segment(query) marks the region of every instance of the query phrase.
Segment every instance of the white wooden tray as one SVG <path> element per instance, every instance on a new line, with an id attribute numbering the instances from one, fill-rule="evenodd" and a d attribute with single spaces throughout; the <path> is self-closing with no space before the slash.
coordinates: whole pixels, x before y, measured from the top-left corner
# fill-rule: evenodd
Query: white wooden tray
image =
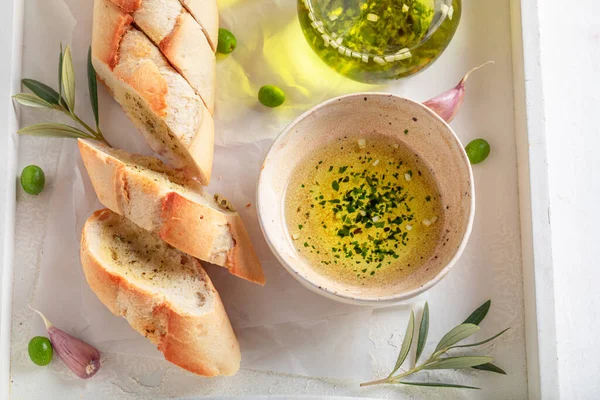
<path id="1" fill-rule="evenodd" d="M 490 140 L 495 151 L 488 161 L 475 169 L 478 209 L 473 237 L 463 259 L 452 274 L 428 294 L 432 310 L 452 321 L 489 297 L 495 301 L 489 319 L 490 331 L 508 324 L 512 326 L 511 334 L 493 350 L 510 377 L 477 375 L 477 382 L 486 388 L 485 398 L 558 398 L 558 387 L 550 233 L 547 215 L 549 204 L 543 119 L 543 100 L 539 70 L 539 57 L 537 1 L 465 0 L 463 19 L 455 40 L 441 59 L 430 69 L 418 77 L 391 85 L 383 89 L 418 100 L 424 100 L 453 85 L 468 68 L 490 59 L 496 60 L 496 66 L 472 78 L 463 110 L 453 125 L 463 141 L 482 136 Z M 33 367 L 26 359 L 26 345 L 31 334 L 31 317 L 24 308 L 36 292 L 48 205 L 52 200 L 52 190 L 37 198 L 26 197 L 17 186 L 18 171 L 27 164 L 38 163 L 50 174 L 57 166 L 64 149 L 73 143 L 16 137 L 19 117 L 8 95 L 20 92 L 20 74 L 44 81 L 54 81 L 56 43 L 44 43 L 44 35 L 50 31 L 68 44 L 76 22 L 91 27 L 91 19 L 74 21 L 62 0 L 4 0 L 0 8 L 1 43 L 4 56 L 0 68 L 0 120 L 6 131 L 0 138 L 4 156 L 0 164 L 0 213 L 2 253 L 0 300 L 0 398 L 64 398 L 149 398 L 205 396 L 268 395 L 343 395 L 394 398 L 419 395 L 437 398 L 479 398 L 481 394 L 389 388 L 367 391 L 358 389 L 356 381 L 292 376 L 243 369 L 235 378 L 202 380 L 167 366 L 121 354 L 111 355 L 105 369 L 113 373 L 112 377 L 86 382 L 64 379 L 59 364 L 45 369 Z M 222 17 L 231 27 L 245 8 L 268 1 L 247 2 L 231 0 L 221 2 Z M 374 332 L 373 367 L 379 372 L 389 365 L 387 356 L 394 349 Z M 380 318 L 380 329 L 393 335 L 403 329 L 405 321 L 393 322 L 393 314 Z M 293 0 L 273 0 L 273 6 L 292 22 L 295 5 Z M 289 122 L 294 117 L 292 113 L 277 117 Z M 431 323 L 447 325 L 444 317 L 440 317 Z M 51 67 L 41 69 L 42 60 Z M 273 138 L 277 128 L 267 134 Z"/>

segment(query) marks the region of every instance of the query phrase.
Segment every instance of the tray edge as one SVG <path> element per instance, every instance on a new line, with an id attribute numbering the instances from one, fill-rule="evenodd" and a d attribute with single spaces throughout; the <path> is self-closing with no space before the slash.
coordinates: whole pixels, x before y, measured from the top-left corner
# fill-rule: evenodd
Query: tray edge
<path id="1" fill-rule="evenodd" d="M 549 218 L 550 208 L 550 198 L 546 136 L 545 103 L 541 66 L 540 30 L 538 6 L 538 0 L 511 0 L 511 10 L 513 53 L 513 74 L 515 97 L 516 136 L 518 165 L 523 273 L 528 385 L 530 399 L 559 399 L 558 365 L 556 335 L 556 321 L 554 301 L 554 282 L 552 252 L 551 227 Z"/>
<path id="2" fill-rule="evenodd" d="M 0 203 L 0 218 L 4 223 L 0 233 L 0 241 L 2 245 L 2 262 L 0 266 L 0 355 L 0 381 L 8 384 L 0 384 L 0 400 L 9 399 L 10 360 L 11 346 L 13 279 L 14 237 L 15 227 L 16 199 L 16 187 L 18 144 L 19 140 L 16 132 L 19 125 L 19 114 L 15 109 L 12 99 L 8 94 L 17 93 L 20 89 L 22 54 L 24 0 L 5 0 L 3 7 L 4 12 L 0 14 L 0 24 L 3 28 L 0 37 L 0 48 L 4 50 L 4 59 L 0 66 L 0 93 L 4 94 L 0 99 L 0 121 L 5 128 L 8 134 L 0 135 L 0 148 L 5 150 L 6 157 L 0 165 L 0 193 L 4 193 L 4 197 Z"/>

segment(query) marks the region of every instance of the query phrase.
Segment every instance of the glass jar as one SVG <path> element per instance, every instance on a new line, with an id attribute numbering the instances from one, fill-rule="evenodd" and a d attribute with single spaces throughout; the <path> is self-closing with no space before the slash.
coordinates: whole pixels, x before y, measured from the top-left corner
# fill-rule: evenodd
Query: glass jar
<path id="1" fill-rule="evenodd" d="M 430 66 L 444 51 L 453 37 L 459 24 L 461 13 L 462 0 L 298 0 L 298 11 L 300 23 L 306 40 L 320 58 L 336 71 L 354 80 L 369 83 L 382 83 L 386 81 L 411 76 Z"/>

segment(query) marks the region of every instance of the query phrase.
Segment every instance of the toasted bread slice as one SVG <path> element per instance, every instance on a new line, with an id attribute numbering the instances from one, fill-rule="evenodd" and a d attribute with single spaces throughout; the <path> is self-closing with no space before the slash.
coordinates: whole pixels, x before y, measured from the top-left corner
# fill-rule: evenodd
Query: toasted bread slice
<path id="1" fill-rule="evenodd" d="M 191 372 L 205 376 L 232 375 L 238 371 L 241 357 L 239 345 L 221 300 L 211 281 L 198 260 L 175 249 L 164 242 L 155 234 L 145 231 L 116 213 L 106 209 L 95 212 L 87 221 L 82 232 L 80 257 L 86 278 L 91 288 L 102 302 L 114 314 L 125 318 L 134 329 L 156 344 L 167 360 Z"/>
<path id="2" fill-rule="evenodd" d="M 213 50 L 215 52 L 218 44 L 219 16 L 217 0 L 180 0 L 180 1 L 203 28 L 204 31 Z"/>
<path id="3" fill-rule="evenodd" d="M 155 151 L 167 158 L 174 167 L 183 169 L 196 178 L 204 185 L 208 185 L 212 170 L 214 147 L 214 122 L 212 116 L 201 99 L 189 84 L 168 62 L 157 47 L 141 32 L 132 27 L 132 17 L 108 0 L 95 0 L 92 48 L 92 62 L 99 77 L 107 86 L 128 116 L 143 134 L 150 145 Z"/>
<path id="4" fill-rule="evenodd" d="M 261 285 L 265 283 L 263 271 L 239 214 L 222 198 L 204 193 L 198 184 L 188 179 L 182 174 L 169 168 L 159 160 L 151 157 L 136 156 L 90 140 L 79 140 L 79 149 L 96 192 L 102 204 L 117 213 L 126 217 L 139 226 L 158 235 L 169 244 L 186 253 L 205 261 L 228 268 L 231 274 Z"/>
<path id="5" fill-rule="evenodd" d="M 200 25 L 181 4 L 178 0 L 139 0 L 134 4 L 129 0 L 110 0 L 127 12 L 132 14 L 134 24 L 157 46 L 169 61 L 182 75 L 190 84 L 205 103 L 210 112 L 214 113 L 214 103 L 216 71 L 216 60 L 215 55 Z"/>

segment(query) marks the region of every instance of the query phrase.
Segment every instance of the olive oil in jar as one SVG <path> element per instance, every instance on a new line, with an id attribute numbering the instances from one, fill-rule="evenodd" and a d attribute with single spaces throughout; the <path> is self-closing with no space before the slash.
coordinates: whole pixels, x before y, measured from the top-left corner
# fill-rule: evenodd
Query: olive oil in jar
<path id="1" fill-rule="evenodd" d="M 331 67 L 340 73 L 354 80 L 370 83 L 379 83 L 412 75 L 428 67 L 442 54 L 454 35 L 459 23 L 461 11 L 461 0 L 298 0 L 299 20 L 306 39 L 315 52 Z"/>

